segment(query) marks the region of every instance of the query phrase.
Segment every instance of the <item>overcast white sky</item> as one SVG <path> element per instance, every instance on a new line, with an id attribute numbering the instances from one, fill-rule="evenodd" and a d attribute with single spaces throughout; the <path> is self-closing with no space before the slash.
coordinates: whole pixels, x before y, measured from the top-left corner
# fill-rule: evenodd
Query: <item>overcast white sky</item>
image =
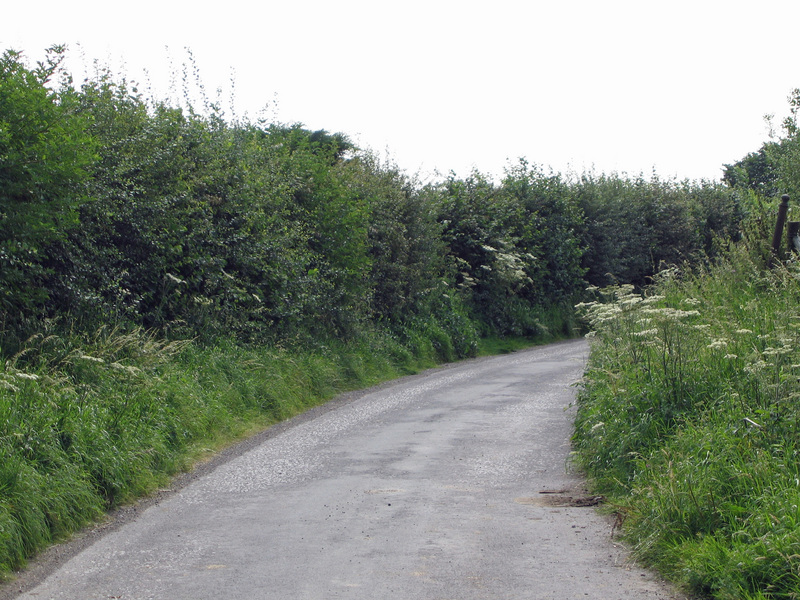
<path id="1" fill-rule="evenodd" d="M 179 71 L 190 47 L 207 90 L 223 89 L 223 105 L 230 106 L 232 72 L 235 80 L 234 110 L 255 118 L 264 107 L 275 121 L 348 134 L 358 144 L 390 157 L 408 173 L 455 172 L 463 177 L 474 167 L 487 174 L 501 174 L 506 163 L 519 157 L 558 171 L 650 173 L 654 167 L 662 178 L 718 179 L 723 164 L 738 160 L 768 138 L 764 114 L 786 115 L 790 91 L 800 85 L 799 37 L 800 3 L 796 0 L 608 0 L 483 0 L 406 0 L 402 2 L 374 0 L 230 0 L 212 3 L 178 0 L 124 2 L 85 0 L 32 0 L 3 6 L 0 46 L 21 50 L 34 60 L 52 43 L 67 43 L 76 73 L 95 58 L 135 81 L 150 80 L 156 97 L 170 96 L 169 73 Z"/>

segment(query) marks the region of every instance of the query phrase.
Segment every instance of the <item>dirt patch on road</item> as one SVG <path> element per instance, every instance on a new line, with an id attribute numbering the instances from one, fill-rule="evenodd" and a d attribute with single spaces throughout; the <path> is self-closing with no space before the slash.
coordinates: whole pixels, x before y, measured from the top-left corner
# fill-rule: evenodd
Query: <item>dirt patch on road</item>
<path id="1" fill-rule="evenodd" d="M 597 506 L 603 503 L 604 497 L 600 495 L 587 495 L 584 493 L 579 493 L 569 490 L 545 490 L 540 492 L 535 496 L 514 498 L 514 501 L 520 504 L 537 506 L 554 507 L 590 507 Z"/>

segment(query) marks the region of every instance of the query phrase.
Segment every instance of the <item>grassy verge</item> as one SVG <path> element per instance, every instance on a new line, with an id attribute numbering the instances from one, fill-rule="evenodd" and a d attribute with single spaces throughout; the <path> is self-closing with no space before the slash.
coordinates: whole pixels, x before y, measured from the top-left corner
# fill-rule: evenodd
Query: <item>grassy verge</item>
<path id="1" fill-rule="evenodd" d="M 608 495 L 624 517 L 624 531 L 638 558 L 696 594 L 717 599 L 787 599 L 800 597 L 800 309 L 800 264 L 794 263 L 768 271 L 741 247 L 708 272 L 691 275 L 668 272 L 643 296 L 623 286 L 602 291 L 603 299 L 581 306 L 594 330 L 590 366 L 578 404 L 575 440 L 577 458 L 593 479 L 597 489 Z"/>
<path id="2" fill-rule="evenodd" d="M 167 483 L 169 478 L 227 445 L 352 389 L 359 389 L 468 355 L 495 353 L 521 348 L 531 341 L 493 338 L 484 344 L 464 329 L 451 336 L 433 322 L 400 335 L 371 331 L 350 342 L 320 341 L 304 348 L 259 347 L 246 349 L 232 342 L 206 347 L 190 342 L 167 342 L 141 330 L 127 331 L 102 328 L 90 335 L 49 331 L 30 338 L 19 353 L 0 364 L 0 581 L 35 553 L 100 517 L 108 509 L 142 496 Z"/>
<path id="3" fill-rule="evenodd" d="M 351 344 L 320 344 L 313 350 L 288 350 L 277 348 L 244 349 L 232 343 L 204 348 L 189 342 L 166 342 L 142 331 L 99 330 L 90 336 L 43 334 L 32 337 L 21 352 L 0 366 L 0 575 L 7 575 L 43 547 L 85 525 L 111 507 L 150 492 L 202 456 L 252 432 L 303 411 L 342 392 L 366 386 L 433 365 L 439 358 L 432 343 L 419 337 L 411 351 L 388 335 L 373 334 Z"/>

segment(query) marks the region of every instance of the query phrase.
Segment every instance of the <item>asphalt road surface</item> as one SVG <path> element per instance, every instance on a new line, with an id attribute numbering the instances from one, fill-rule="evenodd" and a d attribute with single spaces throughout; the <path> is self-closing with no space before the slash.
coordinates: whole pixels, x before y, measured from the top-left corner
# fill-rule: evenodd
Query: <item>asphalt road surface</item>
<path id="1" fill-rule="evenodd" d="M 365 600 L 660 599 L 677 598 L 652 575 L 627 563 L 625 552 L 612 537 L 613 521 L 594 509 L 578 475 L 570 471 L 571 404 L 589 351 L 582 339 L 444 367 L 341 399 L 281 426 L 223 458 L 177 490 L 133 512 L 135 517 L 84 543 L 53 571 L 39 575 L 35 587 L 23 576 L 16 584 L 15 598 L 89 600 L 325 600 L 339 598 Z"/>

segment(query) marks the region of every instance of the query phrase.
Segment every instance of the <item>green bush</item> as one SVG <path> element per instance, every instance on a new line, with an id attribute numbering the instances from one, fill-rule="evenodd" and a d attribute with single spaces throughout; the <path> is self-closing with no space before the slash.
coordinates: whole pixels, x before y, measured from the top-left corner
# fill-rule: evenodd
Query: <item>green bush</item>
<path id="1" fill-rule="evenodd" d="M 61 69 L 63 48 L 54 47 L 48 50 L 46 61 L 33 69 L 27 68 L 20 53 L 6 50 L 0 58 L 0 327 L 20 328 L 26 318 L 41 317 L 50 296 L 48 281 L 52 268 L 49 262 L 47 246 L 65 239 L 67 230 L 77 222 L 77 210 L 87 199 L 87 183 L 95 159 L 96 143 L 87 131 L 89 122 L 77 110 L 77 95 L 68 77 Z"/>
<path id="2" fill-rule="evenodd" d="M 638 558 L 694 591 L 715 598 L 794 598 L 800 591 L 800 532 L 797 509 L 800 486 L 800 417 L 796 407 L 800 392 L 800 326 L 795 308 L 800 301 L 800 263 L 795 261 L 767 270 L 758 244 L 748 239 L 707 270 L 665 272 L 644 295 L 624 286 L 601 291 L 605 298 L 579 306 L 592 326 L 592 354 L 584 388 L 579 395 L 574 444 L 580 464 L 589 472 L 597 489 L 609 496 L 625 519 L 625 532 Z"/>

